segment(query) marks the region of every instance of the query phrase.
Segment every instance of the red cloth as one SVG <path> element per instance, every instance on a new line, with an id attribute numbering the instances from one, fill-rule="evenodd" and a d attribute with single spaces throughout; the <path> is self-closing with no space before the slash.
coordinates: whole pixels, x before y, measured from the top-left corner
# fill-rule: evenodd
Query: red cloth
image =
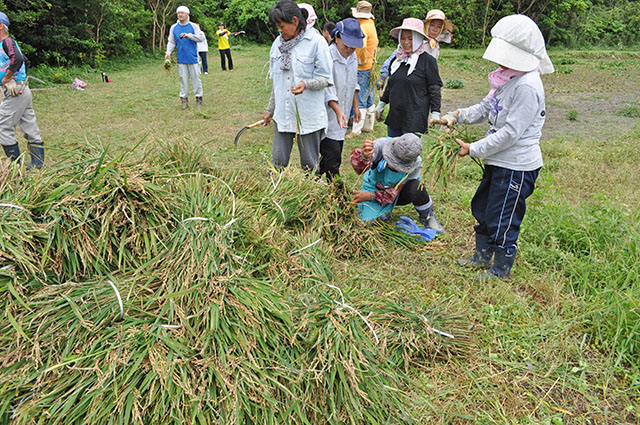
<path id="1" fill-rule="evenodd" d="M 377 183 L 376 186 L 379 189 L 374 192 L 376 202 L 383 206 L 389 204 L 394 203 L 396 199 L 399 195 L 402 190 L 404 183 L 385 188 L 381 183 Z"/>
<path id="2" fill-rule="evenodd" d="M 362 148 L 357 148 L 352 151 L 350 157 L 350 161 L 353 168 L 355 172 L 359 175 L 368 169 L 371 163 L 371 159 L 364 159 L 362 152 Z"/>
<path id="3" fill-rule="evenodd" d="M 374 191 L 375 199 L 376 202 L 383 206 L 395 202 L 404 185 L 404 183 L 390 187 L 384 187 L 379 181 L 376 186 L 379 189 Z M 359 175 L 366 171 L 370 167 L 372 160 L 370 159 L 365 159 L 362 154 L 362 148 L 355 148 L 350 155 L 350 161 L 355 172 Z"/>

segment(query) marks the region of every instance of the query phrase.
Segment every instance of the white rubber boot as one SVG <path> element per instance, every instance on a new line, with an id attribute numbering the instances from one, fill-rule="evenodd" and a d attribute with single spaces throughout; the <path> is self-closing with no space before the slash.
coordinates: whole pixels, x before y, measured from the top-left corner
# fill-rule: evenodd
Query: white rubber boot
<path id="1" fill-rule="evenodd" d="M 368 133 L 372 133 L 373 131 L 375 120 L 375 105 L 371 106 L 365 110 L 365 114 L 362 115 L 364 119 L 364 123 L 363 126 L 362 131 Z"/>

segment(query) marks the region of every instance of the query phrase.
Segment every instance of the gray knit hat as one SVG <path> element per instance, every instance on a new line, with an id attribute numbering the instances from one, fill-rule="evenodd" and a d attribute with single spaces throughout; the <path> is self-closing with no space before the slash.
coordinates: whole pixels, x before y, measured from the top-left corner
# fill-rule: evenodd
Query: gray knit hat
<path id="1" fill-rule="evenodd" d="M 423 148 L 421 139 L 413 133 L 407 133 L 401 136 L 387 140 L 382 147 L 382 153 L 384 158 L 387 162 L 388 166 L 399 172 L 408 173 L 414 170 L 417 159 Z"/>

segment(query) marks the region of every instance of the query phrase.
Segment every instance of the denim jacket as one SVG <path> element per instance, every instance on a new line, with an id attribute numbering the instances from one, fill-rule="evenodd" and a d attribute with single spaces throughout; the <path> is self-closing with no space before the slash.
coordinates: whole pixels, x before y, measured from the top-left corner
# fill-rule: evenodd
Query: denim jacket
<path id="1" fill-rule="evenodd" d="M 273 42 L 270 53 L 270 75 L 273 81 L 273 92 L 275 105 L 273 119 L 276 123 L 280 132 L 297 132 L 302 135 L 327 129 L 328 119 L 324 99 L 324 87 L 319 90 L 313 90 L 307 87 L 303 93 L 295 96 L 291 92 L 291 88 L 304 80 L 325 79 L 329 85 L 333 85 L 332 66 L 332 61 L 326 41 L 317 31 L 305 31 L 302 40 L 291 49 L 291 70 L 282 70 L 280 65 L 281 53 L 279 49 L 282 40 L 280 36 Z M 297 130 L 296 103 L 300 121 L 301 128 Z"/>

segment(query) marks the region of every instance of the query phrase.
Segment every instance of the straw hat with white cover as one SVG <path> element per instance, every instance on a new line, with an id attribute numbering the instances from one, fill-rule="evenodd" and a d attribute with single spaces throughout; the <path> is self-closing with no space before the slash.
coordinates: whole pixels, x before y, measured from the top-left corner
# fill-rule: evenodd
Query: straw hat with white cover
<path id="1" fill-rule="evenodd" d="M 492 39 L 484 54 L 483 58 L 517 71 L 528 72 L 539 68 L 542 74 L 554 73 L 554 67 L 547 53 L 543 36 L 535 22 L 530 18 L 524 15 L 510 15 L 499 20 L 491 30 Z"/>
<path id="2" fill-rule="evenodd" d="M 453 32 L 454 28 L 453 22 L 448 21 L 444 12 L 438 9 L 433 9 L 428 11 L 427 15 L 424 21 L 425 27 L 427 30 L 429 25 L 432 20 L 443 20 L 443 31 Z"/>
<path id="3" fill-rule="evenodd" d="M 356 8 L 351 8 L 352 12 L 352 16 L 355 18 L 368 19 L 376 19 L 372 13 L 372 4 L 367 1 L 362 0 L 358 2 Z"/>

